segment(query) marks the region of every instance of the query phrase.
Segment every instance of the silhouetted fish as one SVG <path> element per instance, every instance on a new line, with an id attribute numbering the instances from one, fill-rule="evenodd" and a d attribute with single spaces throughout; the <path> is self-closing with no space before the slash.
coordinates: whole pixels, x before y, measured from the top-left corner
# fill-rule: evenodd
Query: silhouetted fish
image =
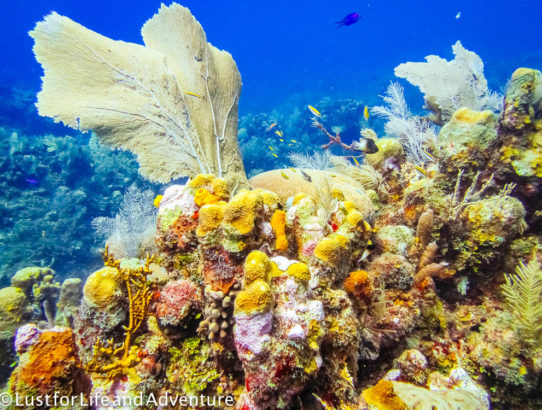
<path id="1" fill-rule="evenodd" d="M 344 25 L 351 25 L 357 22 L 361 17 L 362 16 L 358 13 L 356 12 L 348 14 L 343 20 L 334 23 L 338 25 L 337 28 L 339 28 L 343 26 Z"/>

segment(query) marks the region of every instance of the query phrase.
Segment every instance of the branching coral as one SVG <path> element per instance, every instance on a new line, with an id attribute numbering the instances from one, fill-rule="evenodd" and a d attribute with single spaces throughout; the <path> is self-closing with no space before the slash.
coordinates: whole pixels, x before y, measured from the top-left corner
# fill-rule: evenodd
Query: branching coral
<path id="1" fill-rule="evenodd" d="M 533 260 L 526 265 L 522 262 L 517 266 L 515 275 L 505 275 L 506 282 L 502 287 L 503 292 L 507 300 L 510 309 L 514 314 L 517 320 L 516 325 L 520 332 L 526 337 L 526 341 L 531 344 L 538 347 L 542 346 L 542 271 L 539 264 L 536 260 Z"/>
<path id="2" fill-rule="evenodd" d="M 241 85 L 241 79 L 235 63 L 230 54 L 219 50 L 207 42 L 203 29 L 187 9 L 175 3 L 168 7 L 163 5 L 157 14 L 143 25 L 142 31 L 145 47 L 135 44 L 111 40 L 81 26 L 68 18 L 52 13 L 29 34 L 35 39 L 34 54 L 44 68 L 43 86 L 37 104 L 40 115 L 48 116 L 79 130 L 94 130 L 102 142 L 134 152 L 138 157 L 142 174 L 151 180 L 165 182 L 184 176 L 207 173 L 244 179 L 244 171 L 237 142 L 237 106 Z"/>
<path id="3" fill-rule="evenodd" d="M 449 197 L 448 219 L 451 221 L 456 220 L 461 212 L 467 205 L 475 203 L 480 200 L 483 194 L 492 183 L 493 181 L 493 173 L 490 177 L 478 190 L 477 187 L 478 180 L 481 172 L 477 172 L 473 179 L 471 184 L 460 199 L 461 185 L 461 181 L 463 173 L 463 170 L 459 170 L 453 193 Z"/>
<path id="4" fill-rule="evenodd" d="M 129 321 L 128 326 L 123 326 L 125 333 L 125 339 L 123 343 L 119 344 L 114 344 L 112 338 L 105 343 L 98 339 L 93 349 L 93 356 L 91 360 L 87 365 L 88 371 L 106 374 L 109 379 L 113 379 L 121 374 L 128 368 L 137 363 L 139 358 L 131 345 L 132 338 L 144 322 L 147 316 L 148 305 L 152 296 L 146 277 L 150 272 L 149 266 L 155 257 L 147 255 L 144 266 L 137 268 L 125 268 L 121 267 L 121 261 L 116 259 L 110 254 L 106 245 L 103 255 L 105 266 L 118 269 L 125 284 L 128 296 L 129 308 Z"/>

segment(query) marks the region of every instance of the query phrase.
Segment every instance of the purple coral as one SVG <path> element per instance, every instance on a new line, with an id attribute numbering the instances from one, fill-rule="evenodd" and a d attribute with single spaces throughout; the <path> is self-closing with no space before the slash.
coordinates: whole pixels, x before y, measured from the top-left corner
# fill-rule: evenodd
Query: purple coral
<path id="1" fill-rule="evenodd" d="M 38 339 L 41 332 L 35 325 L 30 323 L 20 327 L 16 333 L 14 345 L 14 349 L 18 354 L 22 354 L 26 352 L 32 345 L 36 343 Z"/>
<path id="2" fill-rule="evenodd" d="M 269 333 L 271 332 L 273 316 L 272 313 L 268 312 L 245 317 L 236 317 L 236 322 L 234 334 L 235 342 L 238 352 L 243 352 L 248 350 L 255 354 L 259 354 L 262 351 L 264 343 L 270 340 Z"/>

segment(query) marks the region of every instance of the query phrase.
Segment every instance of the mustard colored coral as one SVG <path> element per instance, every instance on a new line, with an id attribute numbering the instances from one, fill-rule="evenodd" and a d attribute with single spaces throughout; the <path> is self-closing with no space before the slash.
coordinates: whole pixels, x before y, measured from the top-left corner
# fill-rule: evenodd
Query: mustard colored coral
<path id="1" fill-rule="evenodd" d="M 363 217 L 361 213 L 357 211 L 354 211 L 347 214 L 346 220 L 350 225 L 355 227 L 356 226 L 363 220 Z"/>
<path id="2" fill-rule="evenodd" d="M 349 293 L 357 298 L 367 298 L 370 294 L 370 284 L 368 274 L 365 270 L 361 270 L 350 272 L 348 278 L 344 282 L 344 289 Z"/>
<path id="3" fill-rule="evenodd" d="M 234 307 L 234 315 L 244 314 L 248 315 L 265 312 L 271 309 L 273 300 L 272 297 L 272 293 L 269 284 L 262 280 L 258 279 L 253 282 L 241 291 L 236 297 Z"/>
<path id="4" fill-rule="evenodd" d="M 201 207 L 199 211 L 198 226 L 196 233 L 199 236 L 203 236 L 219 228 L 222 222 L 224 216 L 225 206 L 224 204 L 209 204 Z"/>
<path id="5" fill-rule="evenodd" d="M 307 282 L 311 279 L 311 275 L 310 271 L 308 267 L 305 263 L 297 262 L 299 263 L 294 263 L 288 267 L 287 271 L 288 275 L 293 277 L 297 279 L 302 282 Z"/>
<path id="6" fill-rule="evenodd" d="M 215 176 L 210 174 L 198 174 L 198 175 L 193 178 L 193 179 L 189 181 L 188 185 L 193 188 L 196 189 L 205 187 L 209 187 L 214 179 L 215 179 Z"/>
<path id="7" fill-rule="evenodd" d="M 244 267 L 244 282 L 246 286 L 252 283 L 257 280 L 262 280 L 265 282 L 269 282 L 272 267 L 268 256 L 264 253 L 260 251 L 252 251 L 247 257 Z"/>
<path id="8" fill-rule="evenodd" d="M 261 197 L 257 192 L 251 191 L 244 191 L 234 196 L 227 205 L 224 216 L 224 220 L 225 224 L 229 225 L 238 233 L 243 235 L 252 232 L 254 228 L 254 223 L 261 211 L 263 206 L 263 201 Z"/>
<path id="9" fill-rule="evenodd" d="M 276 208 L 277 204 L 279 204 L 280 200 L 279 196 L 275 193 L 264 189 L 258 189 L 260 188 L 253 190 L 256 192 L 260 195 L 263 201 L 263 203 L 272 209 Z"/>
<path id="10" fill-rule="evenodd" d="M 90 306 L 102 309 L 106 308 L 117 303 L 119 297 L 122 293 L 122 278 L 117 268 L 107 266 L 90 275 L 87 280 L 83 289 L 83 294 L 85 302 Z"/>
<path id="11" fill-rule="evenodd" d="M 276 242 L 275 247 L 277 250 L 284 251 L 288 249 L 288 243 L 285 231 L 285 221 L 286 215 L 284 211 L 280 210 L 276 210 L 273 215 L 270 222 L 276 237 Z"/>
<path id="12" fill-rule="evenodd" d="M 493 112 L 488 110 L 484 111 L 477 111 L 466 107 L 462 107 L 455 112 L 452 116 L 452 121 L 456 122 L 472 124 L 474 123 L 483 122 L 487 120 L 493 116 Z"/>
<path id="13" fill-rule="evenodd" d="M 28 305 L 28 301 L 24 293 L 20 288 L 12 287 L 7 287 L 0 289 L 0 329 L 4 331 L 12 332 L 19 326 L 23 324 L 22 320 L 27 313 Z"/>
<path id="14" fill-rule="evenodd" d="M 406 405 L 394 391 L 394 386 L 392 382 L 388 380 L 380 380 L 376 385 L 363 391 L 362 395 L 367 404 L 379 410 L 403 410 L 407 409 Z"/>
<path id="15" fill-rule="evenodd" d="M 347 244 L 346 238 L 341 235 L 337 235 L 334 237 L 327 237 L 321 240 L 316 246 L 314 250 L 314 256 L 324 262 L 331 265 L 338 265 L 344 252 L 343 252 L 345 244 Z"/>
<path id="16" fill-rule="evenodd" d="M 201 188 L 200 188 L 196 190 L 194 198 L 194 202 L 200 207 L 205 205 L 212 204 L 216 204 L 219 200 L 219 198 L 215 195 L 211 194 L 208 190 Z"/>
<path id="17" fill-rule="evenodd" d="M 195 176 L 192 180 L 188 182 L 188 186 L 195 190 L 195 196 L 198 196 L 198 191 L 200 192 L 198 197 L 202 198 L 205 197 L 205 193 L 199 190 L 204 190 L 211 194 L 218 199 L 216 202 L 205 202 L 208 204 L 217 202 L 221 200 L 227 200 L 229 196 L 228 188 L 227 183 L 224 179 L 217 178 L 213 175 L 207 174 L 200 174 Z M 197 205 L 201 206 L 200 204 Z"/>

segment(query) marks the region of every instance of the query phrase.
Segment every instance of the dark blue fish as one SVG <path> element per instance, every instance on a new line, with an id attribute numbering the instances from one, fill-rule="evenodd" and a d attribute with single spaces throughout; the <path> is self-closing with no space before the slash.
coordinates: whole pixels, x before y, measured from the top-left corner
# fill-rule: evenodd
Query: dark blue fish
<path id="1" fill-rule="evenodd" d="M 348 14 L 343 20 L 334 23 L 338 25 L 337 28 L 339 28 L 343 26 L 344 25 L 351 25 L 357 22 L 361 17 L 362 16 L 358 13 L 356 12 Z"/>
<path id="2" fill-rule="evenodd" d="M 31 186 L 35 186 L 39 184 L 39 181 L 31 178 L 25 178 L 25 182 L 29 184 Z"/>

